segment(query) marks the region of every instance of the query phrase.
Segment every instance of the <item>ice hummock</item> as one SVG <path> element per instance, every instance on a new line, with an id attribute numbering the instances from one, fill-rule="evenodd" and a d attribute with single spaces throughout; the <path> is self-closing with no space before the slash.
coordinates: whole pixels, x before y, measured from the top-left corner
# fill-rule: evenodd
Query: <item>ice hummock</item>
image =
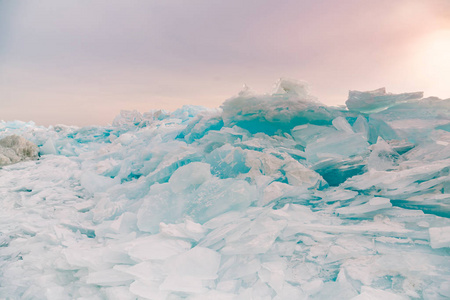
<path id="1" fill-rule="evenodd" d="M 20 136 L 14 134 L 0 139 L 0 166 L 17 163 L 23 161 L 35 159 L 38 157 L 38 147 L 33 143 Z"/>
<path id="2" fill-rule="evenodd" d="M 351 92 L 346 107 L 327 107 L 310 94 L 305 83 L 281 79 L 272 94 L 259 95 L 246 90 L 229 99 L 218 110 L 189 105 L 173 112 L 155 110 L 142 114 L 136 111 L 122 111 L 111 126 L 74 127 L 61 125 L 46 128 L 18 121 L 0 123 L 0 138 L 15 135 L 39 145 L 40 159 L 11 164 L 0 169 L 0 298 L 19 299 L 448 299 L 450 295 L 450 220 L 450 100 L 423 98 L 421 93 L 387 94 L 382 90 L 371 92 Z"/>

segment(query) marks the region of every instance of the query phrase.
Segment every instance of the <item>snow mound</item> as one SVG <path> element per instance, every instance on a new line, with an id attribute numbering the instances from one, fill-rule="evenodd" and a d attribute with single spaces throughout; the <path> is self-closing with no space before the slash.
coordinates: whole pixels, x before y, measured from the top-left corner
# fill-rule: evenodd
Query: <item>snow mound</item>
<path id="1" fill-rule="evenodd" d="M 2 166 L 28 160 L 37 159 L 38 155 L 38 147 L 33 143 L 20 136 L 16 135 L 12 135 L 0 139 L 0 166 Z"/>
<path id="2" fill-rule="evenodd" d="M 0 172 L 0 298 L 19 299 L 446 299 L 450 297 L 449 220 L 450 214 L 450 100 L 424 98 L 418 93 L 391 95 L 382 90 L 371 92 L 351 92 L 347 107 L 326 107 L 310 95 L 305 83 L 281 79 L 272 95 L 259 95 L 246 90 L 225 102 L 219 110 L 187 105 L 173 112 L 155 110 L 145 113 L 122 111 L 110 126 L 80 128 L 60 125 L 47 128 L 17 121 L 0 123 L 0 138 L 16 134 L 38 145 L 42 158 L 3 167 Z"/>

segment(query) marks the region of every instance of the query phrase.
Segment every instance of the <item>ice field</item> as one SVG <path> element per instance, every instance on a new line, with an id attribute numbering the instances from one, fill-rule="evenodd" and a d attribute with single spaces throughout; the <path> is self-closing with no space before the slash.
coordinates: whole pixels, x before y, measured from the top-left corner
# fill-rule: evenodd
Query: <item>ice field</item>
<path id="1" fill-rule="evenodd" d="M 173 112 L 155 111 L 146 112 L 122 111 L 110 126 L 82 127 L 58 125 L 47 127 L 18 121 L 0 123 L 0 152 L 0 223 L 0 299 L 289 299 L 450 299 L 450 99 L 424 98 L 422 93 L 389 94 L 383 89 L 367 92 L 351 91 L 345 107 L 327 107 L 311 96 L 303 83 L 282 79 L 272 94 L 258 95 L 247 88 L 215 110 L 189 105 Z"/>

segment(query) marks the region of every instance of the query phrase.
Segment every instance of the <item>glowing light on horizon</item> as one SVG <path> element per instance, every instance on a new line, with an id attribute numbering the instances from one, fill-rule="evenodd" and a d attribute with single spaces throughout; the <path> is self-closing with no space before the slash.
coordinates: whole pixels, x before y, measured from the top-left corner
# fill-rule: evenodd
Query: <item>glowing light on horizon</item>
<path id="1" fill-rule="evenodd" d="M 450 96 L 450 29 L 445 30 L 440 30 L 434 32 L 423 40 L 419 49 L 418 54 L 415 58 L 418 69 L 419 76 L 421 76 L 427 84 L 431 91 L 440 97 L 449 98 Z"/>

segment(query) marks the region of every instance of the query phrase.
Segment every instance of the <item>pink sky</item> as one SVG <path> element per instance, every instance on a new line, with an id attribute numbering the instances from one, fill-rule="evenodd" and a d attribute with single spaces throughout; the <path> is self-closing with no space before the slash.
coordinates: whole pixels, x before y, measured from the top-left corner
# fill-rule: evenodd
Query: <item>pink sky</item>
<path id="1" fill-rule="evenodd" d="M 270 92 L 273 84 L 280 76 L 308 81 L 313 94 L 326 104 L 337 105 L 345 103 L 348 90 L 370 90 L 385 86 L 390 92 L 424 91 L 426 96 L 450 97 L 450 42 L 450 2 L 446 0 L 358 1 L 354 0 L 326 1 L 239 1 L 235 0 L 221 1 L 143 1 L 74 1 L 42 0 L 44 1 L 0 1 L 0 120 L 34 120 L 37 124 L 47 125 L 59 123 L 81 125 L 110 123 L 121 109 L 136 109 L 142 112 L 158 108 L 173 110 L 185 104 L 192 104 L 217 107 L 226 99 L 238 93 L 244 83 L 260 93 Z"/>

